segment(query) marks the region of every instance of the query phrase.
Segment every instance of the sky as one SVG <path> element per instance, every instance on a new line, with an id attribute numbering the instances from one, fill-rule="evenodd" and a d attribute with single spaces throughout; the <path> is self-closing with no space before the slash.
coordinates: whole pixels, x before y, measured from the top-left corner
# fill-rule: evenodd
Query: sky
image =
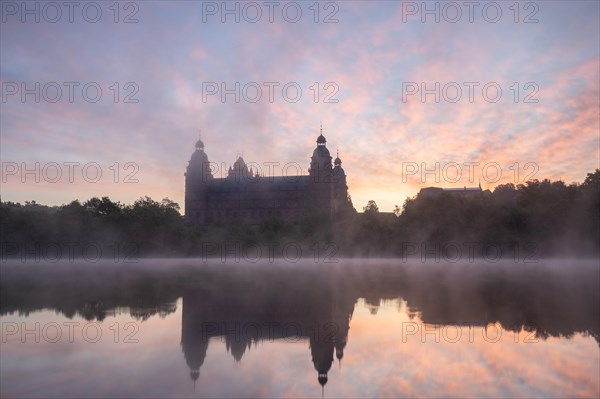
<path id="1" fill-rule="evenodd" d="M 223 172 L 241 155 L 264 175 L 306 174 L 321 126 L 332 156 L 339 152 L 355 208 L 360 212 L 370 199 L 376 201 L 381 211 L 389 212 L 424 187 L 494 186 L 546 178 L 578 183 L 600 166 L 600 1 L 469 2 L 353 1 L 325 2 L 203 2 L 199 1 L 63 2 L 1 2 L 0 44 L 2 200 L 58 205 L 102 195 L 127 204 L 147 195 L 157 200 L 167 197 L 184 206 L 184 172 L 200 133 L 209 159 Z"/>

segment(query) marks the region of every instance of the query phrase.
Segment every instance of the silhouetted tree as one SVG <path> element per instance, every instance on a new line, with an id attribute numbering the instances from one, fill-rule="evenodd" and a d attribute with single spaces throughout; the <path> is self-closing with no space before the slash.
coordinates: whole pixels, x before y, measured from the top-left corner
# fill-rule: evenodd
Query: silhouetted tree
<path id="1" fill-rule="evenodd" d="M 375 201 L 373 200 L 369 200 L 367 204 L 363 209 L 365 213 L 375 213 L 379 212 L 379 209 Z"/>

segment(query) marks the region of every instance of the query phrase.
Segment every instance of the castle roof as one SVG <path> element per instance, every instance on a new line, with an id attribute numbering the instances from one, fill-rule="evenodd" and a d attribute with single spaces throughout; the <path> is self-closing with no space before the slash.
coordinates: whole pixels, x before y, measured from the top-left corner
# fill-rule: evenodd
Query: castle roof
<path id="1" fill-rule="evenodd" d="M 217 178 L 210 181 L 208 187 L 208 192 L 234 192 L 238 191 L 243 192 L 261 191 L 266 192 L 273 191 L 302 190 L 307 188 L 310 183 L 311 177 L 307 175 L 299 176 L 270 176 L 248 177 L 232 178 L 228 179 L 222 178 Z"/>

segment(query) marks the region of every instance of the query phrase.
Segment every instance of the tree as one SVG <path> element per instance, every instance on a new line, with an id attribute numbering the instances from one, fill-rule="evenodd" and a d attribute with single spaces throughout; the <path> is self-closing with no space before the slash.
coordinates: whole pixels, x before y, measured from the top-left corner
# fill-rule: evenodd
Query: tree
<path id="1" fill-rule="evenodd" d="M 369 200 L 366 207 L 363 208 L 364 212 L 367 213 L 378 213 L 379 211 L 379 209 L 375 201 L 373 200 Z"/>
<path id="2" fill-rule="evenodd" d="M 595 169 L 597 170 L 593 173 L 588 173 L 582 185 L 585 188 L 593 188 L 597 190 L 600 189 L 600 169 Z"/>
<path id="3" fill-rule="evenodd" d="M 94 197 L 84 203 L 83 206 L 91 212 L 95 216 L 102 216 L 117 215 L 121 213 L 121 203 L 115 203 L 106 196 L 101 199 Z"/>
<path id="4" fill-rule="evenodd" d="M 164 197 L 161 202 L 161 206 L 168 209 L 172 209 L 178 211 L 180 210 L 180 206 L 176 202 L 171 200 L 167 197 Z"/>

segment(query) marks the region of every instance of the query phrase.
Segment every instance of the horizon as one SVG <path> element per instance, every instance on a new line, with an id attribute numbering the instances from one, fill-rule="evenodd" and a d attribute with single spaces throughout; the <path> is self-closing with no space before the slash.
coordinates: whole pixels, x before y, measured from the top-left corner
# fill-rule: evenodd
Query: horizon
<path id="1" fill-rule="evenodd" d="M 93 198 L 100 198 L 106 197 L 115 203 L 119 203 L 123 206 L 128 206 L 133 205 L 135 201 L 149 196 L 142 194 L 131 202 L 125 202 L 111 199 L 110 197 L 105 195 L 82 198 L 75 198 L 60 204 L 52 204 L 42 203 L 34 199 L 22 201 L 15 201 L 5 200 L 0 196 L 1 203 L 12 203 L 22 205 L 34 204 L 40 206 L 44 206 L 52 208 L 66 206 L 73 202 L 77 201 L 83 204 L 87 201 Z M 551 180 L 542 177 L 541 179 L 533 179 L 527 182 L 523 182 L 522 185 L 527 185 L 528 182 L 537 181 L 541 182 L 548 181 L 552 183 L 556 183 L 561 182 L 567 186 L 571 185 L 580 186 L 585 180 L 568 183 L 561 180 Z M 218 164 L 219 169 L 219 173 L 214 175 L 215 178 L 226 178 L 226 169 L 234 164 L 223 163 Z M 452 190 L 457 190 L 473 188 L 468 186 L 458 187 L 427 186 L 420 189 L 431 188 L 440 188 Z M 266 178 L 277 177 L 288 177 L 292 178 L 296 176 L 308 176 L 307 172 L 302 174 L 294 175 L 289 174 L 285 175 L 262 175 L 260 176 Z M 179 207 L 178 212 L 183 216 L 185 216 L 183 204 L 174 201 Z M 173 201 L 170 197 L 157 198 L 149 197 L 153 200 L 159 202 L 165 199 Z M 367 212 L 362 206 L 358 207 L 354 203 L 354 207 L 357 212 Z M 396 213 L 393 211 L 381 210 L 378 204 L 376 204 L 380 213 Z M 412 196 L 406 199 L 414 199 L 418 197 L 419 191 Z M 488 190 L 493 193 L 498 185 Z M 266 169 L 272 168 L 273 165 L 266 164 Z M 396 204 L 402 212 L 403 210 L 402 205 Z M 518 189 L 519 184 L 515 184 L 515 189 Z M 369 200 L 369 204 L 372 201 L 378 202 L 375 200 Z M 482 191 L 487 191 L 482 186 Z M 250 168 L 250 161 L 247 163 Z M 591 171 L 586 174 L 592 174 Z M 254 180 L 248 180 L 252 183 Z"/>

